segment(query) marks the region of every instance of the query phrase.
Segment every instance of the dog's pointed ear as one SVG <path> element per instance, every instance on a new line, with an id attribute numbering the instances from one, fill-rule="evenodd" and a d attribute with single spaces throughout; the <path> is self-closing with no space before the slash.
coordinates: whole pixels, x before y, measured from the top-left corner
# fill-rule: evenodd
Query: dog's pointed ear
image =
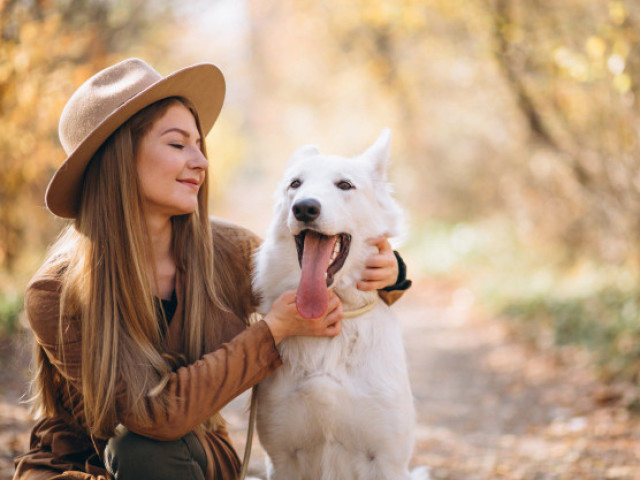
<path id="1" fill-rule="evenodd" d="M 379 177 L 381 179 L 386 180 L 386 175 L 387 165 L 390 157 L 391 139 L 391 130 L 388 128 L 384 128 L 376 141 L 364 152 L 363 156 L 368 157 L 373 164 L 374 171 Z"/>
<path id="2" fill-rule="evenodd" d="M 311 156 L 315 156 L 320 153 L 318 147 L 314 145 L 306 145 L 301 147 L 292 154 L 287 165 L 291 165 L 295 163 L 299 160 L 303 158 L 307 158 Z"/>

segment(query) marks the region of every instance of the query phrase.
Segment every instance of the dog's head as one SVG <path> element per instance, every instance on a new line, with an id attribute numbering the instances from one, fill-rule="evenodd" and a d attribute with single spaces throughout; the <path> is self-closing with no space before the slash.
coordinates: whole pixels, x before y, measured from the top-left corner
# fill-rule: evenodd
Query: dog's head
<path id="1" fill-rule="evenodd" d="M 321 154 L 315 146 L 306 146 L 295 152 L 289 162 L 277 193 L 278 203 L 276 211 L 280 217 L 273 220 L 280 226 L 280 234 L 290 235 L 295 241 L 301 276 L 298 288 L 299 310 L 303 316 L 314 317 L 324 312 L 325 303 L 314 299 L 327 297 L 321 290 L 332 286 L 340 279 L 354 285 L 359 278 L 366 258 L 373 251 L 365 240 L 381 235 L 398 236 L 402 221 L 402 212 L 392 197 L 390 185 L 386 182 L 386 171 L 389 158 L 391 133 L 386 128 L 373 145 L 360 155 L 350 158 Z"/>

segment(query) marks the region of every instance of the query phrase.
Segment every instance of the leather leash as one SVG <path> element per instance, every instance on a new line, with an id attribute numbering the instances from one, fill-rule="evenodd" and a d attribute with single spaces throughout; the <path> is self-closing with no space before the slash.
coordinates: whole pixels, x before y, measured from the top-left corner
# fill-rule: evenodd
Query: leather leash
<path id="1" fill-rule="evenodd" d="M 241 480 L 245 480 L 249 465 L 254 431 L 255 427 L 255 418 L 257 410 L 257 391 L 258 385 L 255 385 L 252 389 L 251 398 L 249 423 L 247 432 L 247 436 L 241 471 L 239 479 Z"/>

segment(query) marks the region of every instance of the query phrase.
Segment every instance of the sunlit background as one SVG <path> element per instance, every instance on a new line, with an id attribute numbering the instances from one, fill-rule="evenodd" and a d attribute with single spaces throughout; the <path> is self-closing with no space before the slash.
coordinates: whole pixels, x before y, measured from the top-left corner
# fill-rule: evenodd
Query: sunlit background
<path id="1" fill-rule="evenodd" d="M 99 69 L 131 56 L 143 58 L 163 74 L 196 62 L 215 62 L 225 74 L 229 90 L 221 117 L 207 140 L 211 160 L 212 212 L 263 233 L 271 214 L 271 194 L 289 155 L 302 144 L 314 143 L 324 152 L 352 156 L 371 144 L 386 125 L 393 130 L 392 161 L 389 178 L 409 216 L 410 235 L 401 249 L 416 285 L 412 294 L 419 296 L 424 282 L 452 282 L 461 287 L 461 301 L 479 306 L 534 338 L 542 331 L 551 331 L 557 343 L 574 342 L 594 351 L 607 376 L 637 378 L 640 371 L 638 295 L 640 210 L 640 49 L 640 3 L 632 0 L 296 0 L 271 2 L 255 0 L 0 0 L 0 329 L 6 338 L 18 329 L 24 287 L 63 224 L 43 207 L 45 185 L 64 155 L 57 138 L 57 123 L 62 107 L 75 88 Z"/>
<path id="2" fill-rule="evenodd" d="M 290 154 L 303 144 L 314 143 L 324 152 L 350 156 L 365 150 L 387 125 L 393 132 L 390 180 L 409 217 L 409 236 L 400 248 L 415 284 L 398 308 L 425 309 L 413 317 L 428 329 L 428 336 L 408 338 L 415 363 L 423 360 L 450 322 L 465 322 L 458 312 L 485 318 L 542 351 L 562 351 L 565 378 L 586 370 L 585 357 L 602 381 L 636 385 L 636 395 L 623 394 L 623 407 L 597 425 L 592 452 L 604 431 L 640 408 L 640 306 L 638 282 L 640 271 L 640 3 L 635 0 L 183 0 L 0 0 L 0 429 L 0 476 L 11 477 L 13 457 L 25 449 L 31 420 L 18 400 L 25 388 L 29 335 L 21 315 L 23 291 L 64 223 L 44 208 L 44 191 L 52 173 L 65 157 L 57 136 L 58 116 L 71 93 L 96 71 L 133 55 L 144 59 L 164 75 L 195 62 L 217 63 L 226 77 L 228 92 L 222 114 L 207 140 L 211 166 L 211 213 L 247 226 L 263 236 L 271 215 L 272 192 Z M 453 429 L 440 438 L 433 419 L 459 414 L 428 406 L 421 414 L 435 429 L 421 432 L 419 452 L 434 465 L 454 462 L 480 472 L 474 461 L 499 468 L 494 449 L 475 457 L 464 450 L 456 457 L 447 443 Z M 630 478 L 615 451 L 599 457 L 583 447 L 562 466 L 587 458 L 583 473 L 599 462 L 610 466 L 606 478 Z M 626 437 L 613 430 L 611 442 L 629 441 L 628 458 L 637 458 L 637 428 Z M 566 431 L 582 437 L 593 417 L 567 419 Z M 496 349 L 502 367 L 526 364 L 530 357 L 504 356 Z M 437 362 L 435 379 L 469 381 L 460 371 L 440 372 Z M 430 400 L 431 384 L 414 384 L 422 402 Z M 429 318 L 441 296 L 450 315 Z M 461 429 L 450 446 L 466 446 L 467 432 Z M 489 394 L 467 399 L 475 405 Z M 497 404 L 484 402 L 486 414 Z M 588 478 L 570 474 L 553 478 Z M 459 407 L 461 399 L 443 403 Z M 515 455 L 513 472 L 520 467 Z"/>

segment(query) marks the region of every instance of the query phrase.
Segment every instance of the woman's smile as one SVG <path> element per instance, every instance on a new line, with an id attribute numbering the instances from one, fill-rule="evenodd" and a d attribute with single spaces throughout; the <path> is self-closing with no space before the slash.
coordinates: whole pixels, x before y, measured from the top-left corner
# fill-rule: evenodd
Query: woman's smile
<path id="1" fill-rule="evenodd" d="M 198 191 L 200 187 L 201 182 L 197 179 L 193 178 L 189 178 L 185 179 L 178 179 L 177 181 L 190 188 L 196 191 Z"/>

